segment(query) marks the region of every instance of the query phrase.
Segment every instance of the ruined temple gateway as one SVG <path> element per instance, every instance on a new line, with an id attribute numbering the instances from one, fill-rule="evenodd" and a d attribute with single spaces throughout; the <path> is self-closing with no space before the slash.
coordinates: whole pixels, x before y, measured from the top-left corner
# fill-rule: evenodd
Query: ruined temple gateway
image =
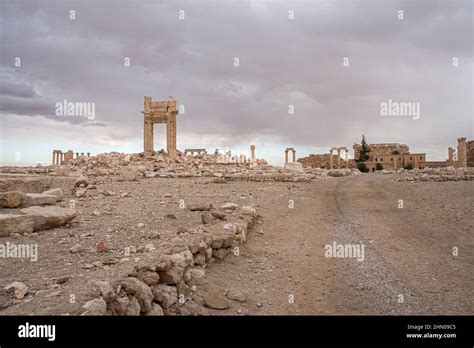
<path id="1" fill-rule="evenodd" d="M 176 115 L 178 114 L 177 101 L 172 97 L 168 97 L 168 100 L 164 101 L 152 101 L 152 97 L 146 96 L 144 98 L 144 152 L 148 155 L 153 153 L 153 125 L 156 123 L 166 123 L 167 143 L 167 151 L 170 158 L 176 158 L 176 150 L 177 146 L 176 137 Z"/>

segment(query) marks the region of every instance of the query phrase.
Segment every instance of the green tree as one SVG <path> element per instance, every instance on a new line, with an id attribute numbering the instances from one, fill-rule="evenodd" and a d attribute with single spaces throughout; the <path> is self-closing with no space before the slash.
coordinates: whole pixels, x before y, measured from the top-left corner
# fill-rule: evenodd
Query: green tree
<path id="1" fill-rule="evenodd" d="M 358 164 L 358 168 L 361 172 L 366 173 L 369 171 L 365 163 L 363 162 L 359 162 Z"/>
<path id="2" fill-rule="evenodd" d="M 376 165 L 376 169 L 377 171 L 382 170 L 383 170 L 383 165 L 381 163 L 377 163 Z"/>
<path id="3" fill-rule="evenodd" d="M 363 162 L 368 160 L 369 158 L 369 154 L 370 150 L 367 144 L 365 139 L 365 135 L 362 136 L 361 146 L 361 150 L 359 154 L 359 162 Z"/>

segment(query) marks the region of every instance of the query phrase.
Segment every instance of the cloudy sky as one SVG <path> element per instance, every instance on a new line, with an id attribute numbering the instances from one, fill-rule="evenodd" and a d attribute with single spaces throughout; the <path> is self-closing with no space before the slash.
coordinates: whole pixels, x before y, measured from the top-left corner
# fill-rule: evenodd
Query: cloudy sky
<path id="1" fill-rule="evenodd" d="M 138 152 L 143 151 L 143 96 L 148 95 L 161 100 L 173 95 L 185 109 L 178 117 L 178 148 L 230 149 L 238 153 L 249 153 L 249 144 L 257 144 L 257 156 L 276 164 L 282 163 L 285 147 L 296 147 L 298 157 L 313 153 L 326 153 L 331 146 L 351 146 L 365 134 L 369 143 L 399 142 L 408 144 L 412 152 L 427 152 L 429 160 L 445 160 L 448 146 L 456 146 L 456 139 L 463 135 L 473 140 L 473 2 L 469 0 L 438 0 L 400 1 L 396 0 L 254 1 L 205 0 L 175 1 L 90 0 L 67 1 L 0 0 L 0 162 L 4 165 L 23 165 L 50 162 L 52 149 L 97 153 L 113 151 Z M 95 117 L 56 115 L 56 104 L 65 101 L 95 103 Z M 381 116 L 381 104 L 388 101 L 417 103 L 420 107 L 420 116 Z M 165 147 L 165 125 L 155 125 L 155 150 Z"/>

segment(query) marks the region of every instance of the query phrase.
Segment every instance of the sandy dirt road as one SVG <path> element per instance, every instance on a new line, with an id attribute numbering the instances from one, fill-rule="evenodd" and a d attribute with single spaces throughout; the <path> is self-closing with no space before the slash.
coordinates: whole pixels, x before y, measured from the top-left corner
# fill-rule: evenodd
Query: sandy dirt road
<path id="1" fill-rule="evenodd" d="M 474 214 L 474 185 L 469 182 L 423 183 L 397 183 L 390 176 L 368 175 L 361 177 L 349 177 L 293 187 L 260 207 L 263 216 L 267 217 L 260 227 L 264 234 L 254 233 L 241 256 L 230 261 L 231 265 L 215 264 L 208 280 L 227 289 L 237 289 L 248 294 L 248 300 L 238 313 L 263 314 L 472 314 L 474 310 L 473 248 Z M 364 262 L 353 258 L 325 258 L 325 245 L 334 243 L 342 244 L 363 244 L 365 253 Z M 294 209 L 288 209 L 288 200 L 294 200 Z M 454 247 L 458 247 L 458 256 L 453 255 Z"/>

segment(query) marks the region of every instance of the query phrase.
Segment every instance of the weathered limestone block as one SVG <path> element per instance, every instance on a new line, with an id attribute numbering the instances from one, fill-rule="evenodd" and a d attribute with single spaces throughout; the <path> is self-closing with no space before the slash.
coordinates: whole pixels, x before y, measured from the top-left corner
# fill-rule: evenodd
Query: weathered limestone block
<path id="1" fill-rule="evenodd" d="M 226 203 L 220 207 L 220 209 L 232 211 L 237 209 L 239 206 L 239 205 L 234 203 L 228 202 Z"/>
<path id="2" fill-rule="evenodd" d="M 217 249 L 213 250 L 213 254 L 212 254 L 214 258 L 218 260 L 222 260 L 226 258 L 231 252 L 230 249 L 224 248 L 219 248 L 221 249 Z"/>
<path id="3" fill-rule="evenodd" d="M 17 234 L 32 233 L 34 229 L 34 220 L 32 216 L 28 216 L 15 214 L 0 214 L 0 237 L 10 236 L 12 234 L 19 233 Z"/>
<path id="4" fill-rule="evenodd" d="M 164 312 L 162 307 L 156 303 L 152 303 L 152 307 L 151 311 L 146 314 L 146 316 L 164 316 Z"/>
<path id="5" fill-rule="evenodd" d="M 129 299 L 126 297 L 121 297 L 113 300 L 108 304 L 108 309 L 111 310 L 112 314 L 115 315 L 125 315 L 125 312 L 126 314 L 129 303 Z"/>
<path id="6" fill-rule="evenodd" d="M 35 231 L 48 229 L 57 227 L 65 224 L 73 219 L 77 216 L 77 212 L 73 209 L 57 207 L 55 206 L 48 207 L 32 206 L 34 207 L 25 208 L 20 210 L 21 213 L 33 218 L 34 224 L 33 230 Z"/>
<path id="7" fill-rule="evenodd" d="M 302 173 L 304 172 L 302 163 L 298 162 L 289 162 L 284 164 L 284 169 L 287 170 L 288 170 L 294 173 Z"/>
<path id="8" fill-rule="evenodd" d="M 149 312 L 152 308 L 151 304 L 153 299 L 153 295 L 150 287 L 143 282 L 136 278 L 130 277 L 122 280 L 120 284 L 127 294 L 133 296 L 137 299 L 140 306 L 141 312 Z"/>
<path id="9" fill-rule="evenodd" d="M 39 193 L 44 191 L 45 186 L 49 185 L 52 178 L 36 177 L 29 177 L 25 178 L 0 178 L 0 191 L 4 192 L 7 191 L 15 191 L 32 192 Z"/>
<path id="10" fill-rule="evenodd" d="M 130 296 L 128 297 L 129 303 L 127 309 L 125 313 L 126 316 L 139 316 L 142 311 L 140 304 L 140 302 L 136 297 Z"/>
<path id="11" fill-rule="evenodd" d="M 178 237 L 174 237 L 167 245 L 168 253 L 171 254 L 180 253 L 185 251 L 188 250 L 188 242 L 182 238 Z"/>
<path id="12" fill-rule="evenodd" d="M 56 196 L 56 201 L 58 202 L 63 200 L 64 196 L 63 190 L 60 188 L 56 188 L 54 189 L 48 190 L 43 192 L 42 194 Z"/>
<path id="13" fill-rule="evenodd" d="M 172 265 L 170 255 L 161 254 L 155 262 L 154 261 L 155 267 L 157 272 L 164 271 L 166 271 L 170 269 Z"/>
<path id="14" fill-rule="evenodd" d="M 224 229 L 228 231 L 232 231 L 235 235 L 236 236 L 236 240 L 240 243 L 245 243 L 246 241 L 246 236 L 248 228 L 248 222 L 246 221 L 239 222 L 241 221 L 238 222 L 230 223 L 223 225 Z"/>
<path id="15" fill-rule="evenodd" d="M 159 274 L 153 271 L 143 270 L 144 269 L 137 271 L 137 278 L 146 284 L 150 286 L 158 284 L 159 280 Z"/>
<path id="16" fill-rule="evenodd" d="M 224 230 L 222 233 L 222 248 L 227 248 L 235 246 L 237 243 L 238 242 L 236 236 L 232 231 Z"/>
<path id="17" fill-rule="evenodd" d="M 205 238 L 204 236 L 196 235 L 191 235 L 190 239 L 187 245 L 188 245 L 188 249 L 194 254 L 198 252 L 201 252 L 207 249 L 207 245 L 204 240 Z"/>
<path id="18" fill-rule="evenodd" d="M 95 299 L 87 302 L 83 307 L 86 311 L 80 315 L 86 316 L 84 315 L 105 315 L 107 310 L 107 305 L 104 299 L 100 298 L 99 299 Z"/>
<path id="19" fill-rule="evenodd" d="M 25 198 L 24 193 L 23 193 L 19 191 L 10 191 L 6 192 L 0 192 L 0 208 L 15 208 L 21 205 L 23 202 Z"/>
<path id="20" fill-rule="evenodd" d="M 54 195 L 44 194 L 30 193 L 26 193 L 25 196 L 24 204 L 28 206 L 47 205 L 52 205 L 56 203 L 57 199 L 58 198 Z"/>
<path id="21" fill-rule="evenodd" d="M 257 212 L 255 208 L 251 206 L 242 206 L 240 209 L 240 213 L 246 215 L 248 215 L 252 217 L 256 217 L 257 216 Z"/>
<path id="22" fill-rule="evenodd" d="M 159 284 L 157 285 L 152 287 L 152 292 L 154 296 L 154 298 L 157 302 L 161 303 L 162 307 L 166 309 L 170 307 L 172 305 L 177 302 L 178 298 L 178 295 L 176 287 L 163 284 Z"/>
<path id="23" fill-rule="evenodd" d="M 230 307 L 230 301 L 226 298 L 221 290 L 213 287 L 213 288 L 209 289 L 205 296 L 204 297 L 204 302 L 205 306 L 210 307 L 208 308 L 223 310 L 221 309 L 226 309 Z"/>
<path id="24" fill-rule="evenodd" d="M 204 266 L 206 263 L 206 258 L 204 253 L 198 253 L 194 255 L 194 264 L 197 265 Z"/>
<path id="25" fill-rule="evenodd" d="M 21 282 L 17 281 L 15 281 L 5 286 L 4 291 L 5 292 L 10 293 L 8 292 L 12 293 L 15 299 L 20 300 L 24 298 L 28 292 L 29 291 L 29 287 L 25 284 Z"/>
<path id="26" fill-rule="evenodd" d="M 161 282 L 171 285 L 177 284 L 181 279 L 187 266 L 190 266 L 193 262 L 193 254 L 188 250 L 178 253 L 177 253 L 170 256 L 171 266 L 169 270 L 163 272 L 159 272 Z"/>
<path id="27" fill-rule="evenodd" d="M 203 268 L 199 267 L 188 267 L 185 271 L 183 277 L 183 279 L 186 284 L 190 286 L 194 285 L 199 284 L 200 280 L 205 277 L 205 272 Z"/>
<path id="28" fill-rule="evenodd" d="M 131 296 L 123 297 L 117 298 L 108 304 L 108 308 L 113 315 L 128 316 L 136 316 L 140 315 L 141 311 L 139 302 L 136 297 Z"/>
<path id="29" fill-rule="evenodd" d="M 108 281 L 96 281 L 95 284 L 99 289 L 101 295 L 104 300 L 108 303 L 112 301 L 117 297 L 113 288 L 110 282 Z"/>
<path id="30" fill-rule="evenodd" d="M 209 248 L 207 248 L 204 255 L 205 255 L 206 262 L 207 261 L 209 261 L 212 257 L 213 250 L 210 246 Z"/>
<path id="31" fill-rule="evenodd" d="M 222 247 L 223 241 L 223 237 L 221 234 L 215 233 L 210 237 L 212 238 L 211 241 L 210 247 L 214 249 L 217 249 Z"/>

